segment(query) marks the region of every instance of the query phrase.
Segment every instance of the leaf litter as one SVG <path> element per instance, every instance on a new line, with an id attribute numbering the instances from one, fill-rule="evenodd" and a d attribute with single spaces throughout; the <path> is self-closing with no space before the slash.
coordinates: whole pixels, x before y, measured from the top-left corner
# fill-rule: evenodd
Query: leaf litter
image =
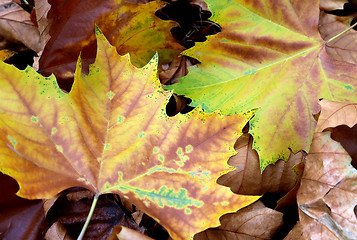
<path id="1" fill-rule="evenodd" d="M 349 128 L 345 126 L 344 125 L 344 130 L 340 130 L 341 126 L 337 125 L 341 123 L 337 123 L 336 127 L 334 128 L 330 127 L 326 129 L 329 129 L 327 130 L 332 132 L 331 135 L 333 139 L 340 139 L 341 143 L 343 146 L 352 157 L 352 159 L 354 159 L 353 155 L 354 153 L 353 148 L 354 150 L 353 143 L 352 145 L 350 144 L 354 142 L 351 140 L 351 136 L 347 135 L 355 128 Z M 309 226 L 309 221 L 306 220 L 306 216 L 302 215 L 301 215 L 300 220 L 296 225 L 294 229 L 290 232 L 286 239 L 299 239 L 301 238 L 302 230 Z M 279 205 L 281 208 L 282 204 L 281 203 L 283 202 L 284 198 L 287 198 L 287 196 L 292 195 L 292 199 L 296 199 L 295 194 L 293 192 L 298 189 L 300 185 L 300 184 L 299 180 L 297 183 L 297 179 L 299 179 L 302 177 L 298 174 L 302 174 L 302 170 L 297 170 L 298 175 L 296 175 L 295 176 L 294 180 L 290 179 L 297 184 L 282 198 L 277 202 L 277 207 L 276 205 L 277 212 L 281 215 L 282 213 L 278 211 L 282 211 L 284 210 L 279 210 Z M 344 111 L 345 116 L 347 116 L 351 115 L 351 111 L 346 109 L 350 109 L 348 107 L 352 106 L 349 104 L 345 106 L 340 109 L 345 109 L 342 111 L 338 110 L 339 113 L 343 112 Z M 353 119 L 352 121 L 350 117 L 345 118 L 348 123 L 346 124 L 350 126 L 353 127 L 354 123 L 355 124 Z M 225 215 L 224 217 L 225 221 L 222 222 L 229 224 L 230 224 L 228 220 L 226 220 L 232 218 L 230 217 L 226 217 L 231 215 Z M 321 220 L 322 219 L 326 219 L 326 217 L 324 218 L 319 218 L 320 215 L 317 214 L 317 216 L 313 216 L 314 220 L 315 219 Z M 337 231 L 339 235 L 342 232 L 342 234 L 349 234 L 349 232 L 348 231 Z M 353 210 L 356 217 L 356 207 L 354 207 L 355 208 L 351 208 L 353 213 Z M 214 234 L 215 238 L 212 239 L 220 239 L 220 236 Z M 278 231 L 283 231 L 281 226 L 275 231 L 280 232 Z M 231 174 L 234 176 L 238 173 L 233 171 Z M 271 167 L 274 168 L 279 165 L 270 166 L 267 168 Z M 315 222 L 310 224 L 316 224 L 311 226 L 309 227 L 317 225 L 315 220 Z M 274 228 L 272 223 L 272 226 L 269 226 L 269 229 Z M 326 230 L 325 226 L 322 226 L 321 230 L 322 229 Z M 334 117 L 338 119 L 343 115 L 340 114 L 339 117 Z M 283 228 L 286 223 L 285 219 L 283 224 Z M 320 211 L 325 210 L 322 208 L 318 210 Z M 328 225 L 327 229 L 329 226 L 331 229 L 331 223 L 330 225 L 326 224 Z M 264 205 L 270 205 L 265 202 Z M 320 221 L 319 223 L 324 223 L 324 221 Z M 323 116 L 323 111 L 320 116 L 320 120 L 322 114 Z M 336 220 L 332 217 L 333 221 L 332 222 Z M 306 207 L 304 204 L 302 208 Z M 221 226 L 222 230 L 223 229 L 225 228 Z M 292 204 L 289 201 L 288 204 Z M 62 228 L 58 228 L 62 230 L 64 229 Z M 203 236 L 200 233 L 199 236 Z M 279 172 L 280 171 L 274 170 L 275 171 Z M 301 212 L 300 210 L 300 214 L 303 214 Z M 325 105 L 326 109 L 327 105 Z M 289 164 L 289 160 L 287 163 Z M 318 125 L 319 127 L 319 124 L 319 120 Z M 319 128 L 323 128 L 323 125 L 322 127 Z M 343 143 L 341 142 L 345 142 L 346 143 Z M 260 160 L 258 159 L 259 160 L 254 160 L 256 161 Z M 275 184 L 274 187 L 276 188 Z M 229 229 L 229 228 L 230 227 L 226 228 Z M 281 172 L 281 167 L 280 170 Z M 264 176 L 264 171 L 263 174 Z M 264 196 L 263 199 L 264 201 Z M 326 233 L 329 234 L 331 233 Z M 272 236 L 275 234 L 271 235 Z M 326 235 L 329 236 L 331 235 Z"/>

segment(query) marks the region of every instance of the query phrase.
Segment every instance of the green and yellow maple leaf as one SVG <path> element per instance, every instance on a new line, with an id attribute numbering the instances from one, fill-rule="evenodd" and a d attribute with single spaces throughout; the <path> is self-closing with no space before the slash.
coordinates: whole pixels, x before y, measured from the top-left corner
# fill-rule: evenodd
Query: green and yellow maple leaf
<path id="1" fill-rule="evenodd" d="M 21 187 L 17 195 L 27 198 L 49 198 L 69 187 L 80 186 L 89 189 L 98 195 L 104 193 L 117 193 L 127 198 L 138 207 L 159 221 L 169 232 L 174 239 L 187 239 L 205 228 L 219 224 L 218 216 L 230 211 L 234 211 L 255 201 L 258 197 L 242 196 L 233 194 L 230 189 L 216 184 L 217 178 L 231 169 L 226 160 L 235 152 L 233 148 L 234 142 L 249 115 L 223 116 L 217 113 L 206 114 L 198 109 L 185 115 L 179 115 L 171 118 L 166 115 L 165 108 L 171 93 L 163 90 L 156 76 L 157 55 L 142 69 L 135 68 L 130 62 L 129 55 L 120 56 L 99 31 L 97 35 L 98 49 L 95 63 L 90 66 L 88 76 L 81 72 L 81 60 L 78 61 L 73 88 L 69 94 L 65 94 L 58 86 L 54 77 L 45 78 L 39 75 L 31 68 L 21 71 L 2 62 L 0 64 L 0 170 L 16 179 Z"/>
<path id="2" fill-rule="evenodd" d="M 207 42 L 201 43 L 183 53 L 187 55 L 196 58 L 202 63 L 198 67 L 192 68 L 187 76 L 180 79 L 180 83 L 168 87 L 178 94 L 182 94 L 192 99 L 192 106 L 201 106 L 209 112 L 219 110 L 224 114 L 234 114 L 256 109 L 255 116 L 250 122 L 250 132 L 254 138 L 253 148 L 258 151 L 262 170 L 269 164 L 274 163 L 279 159 L 287 160 L 290 153 L 289 148 L 296 152 L 300 150 L 308 151 L 316 124 L 312 114 L 318 113 L 320 108 L 318 102 L 321 97 L 337 101 L 357 102 L 357 66 L 352 64 L 335 60 L 328 56 L 325 50 L 325 43 L 321 38 L 318 31 L 319 11 L 319 5 L 318 1 L 261 0 L 257 1 L 243 0 L 206 0 L 213 15 L 211 19 L 222 26 L 222 31 L 214 36 L 209 36 Z"/>

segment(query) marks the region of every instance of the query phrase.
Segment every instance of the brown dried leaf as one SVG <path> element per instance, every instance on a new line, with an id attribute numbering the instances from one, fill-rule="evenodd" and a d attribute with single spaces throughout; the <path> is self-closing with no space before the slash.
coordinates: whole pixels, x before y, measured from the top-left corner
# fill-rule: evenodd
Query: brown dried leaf
<path id="1" fill-rule="evenodd" d="M 48 0 L 36 0 L 35 3 L 35 11 L 38 28 L 40 35 L 42 41 L 45 46 L 51 37 L 49 31 L 50 31 L 50 27 L 52 24 L 53 19 L 49 19 L 48 20 L 47 15 L 51 7 L 51 6 L 48 2 Z"/>
<path id="2" fill-rule="evenodd" d="M 258 201 L 234 213 L 224 215 L 220 218 L 221 226 L 217 228 L 212 228 L 204 231 L 195 235 L 195 240 L 215 240 L 238 239 L 250 240 L 257 239 L 271 239 L 283 224 L 283 214 L 279 212 L 269 208 L 265 207 L 261 201 Z"/>
<path id="3" fill-rule="evenodd" d="M 169 85 L 180 82 L 178 80 L 178 79 L 188 74 L 188 67 L 192 66 L 193 64 L 198 62 L 196 60 L 186 56 L 180 54 L 180 55 L 176 56 L 170 64 L 166 64 L 162 66 L 162 70 L 159 75 L 160 81 L 162 84 Z"/>
<path id="4" fill-rule="evenodd" d="M 118 239 L 123 240 L 134 240 L 132 239 L 139 240 L 153 240 L 153 239 L 147 236 L 132 229 L 123 226 L 117 225 L 119 226 L 114 227 L 113 231 L 111 235 L 108 239 L 109 240 L 114 240 Z"/>
<path id="5" fill-rule="evenodd" d="M 342 9 L 344 4 L 348 2 L 348 0 L 321 0 L 320 3 L 320 9 L 323 10 L 329 11 L 337 9 Z"/>
<path id="6" fill-rule="evenodd" d="M 55 222 L 48 230 L 46 233 L 45 238 L 47 240 L 72 240 L 72 239 L 69 235 L 66 229 L 61 223 L 57 222 Z"/>
<path id="7" fill-rule="evenodd" d="M 14 2 L 10 0 L 0 0 L 0 38 L 1 42 L 0 45 L 0 49 L 9 48 L 13 50 L 20 50 L 24 48 L 20 46 L 25 46 L 35 51 L 36 52 L 40 52 L 44 45 L 43 44 L 40 39 L 40 36 L 38 30 L 31 21 L 30 14 Z"/>
<path id="8" fill-rule="evenodd" d="M 327 128 L 331 128 L 335 127 L 339 125 L 346 125 L 352 128 L 357 122 L 357 105 L 349 103 L 341 103 L 323 99 L 320 103 L 322 109 L 319 118 L 316 128 L 315 132 L 321 132 Z"/>
<path id="9" fill-rule="evenodd" d="M 356 48 L 357 40 L 357 33 L 355 30 L 351 30 L 346 33 L 338 38 L 326 44 L 326 50 L 329 55 L 338 60 L 347 62 L 355 64 L 357 63 L 357 52 Z M 320 15 L 319 25 L 319 29 L 321 36 L 325 41 L 335 36 L 340 33 L 346 29 L 350 26 L 351 17 L 343 17 L 337 16 L 323 12 L 321 12 Z"/>
<path id="10" fill-rule="evenodd" d="M 232 191 L 238 194 L 251 195 L 260 195 L 266 192 L 271 192 L 285 194 L 289 192 L 296 184 L 298 180 L 297 176 L 292 169 L 297 164 L 304 161 L 305 154 L 301 152 L 294 154 L 292 153 L 287 163 L 280 159 L 275 165 L 269 165 L 261 175 L 258 153 L 252 149 L 253 137 L 249 134 L 245 132 L 237 141 L 235 145 L 235 150 L 239 153 L 227 160 L 229 165 L 236 167 L 236 169 L 220 177 L 217 181 L 219 184 L 230 187 Z"/>
<path id="11" fill-rule="evenodd" d="M 341 145 L 330 138 L 330 132 L 324 132 L 322 133 L 315 133 L 310 150 L 305 163 L 305 169 L 297 196 L 298 205 L 300 210 L 300 223 L 303 230 L 304 239 L 357 239 L 357 218 L 354 211 L 357 201 L 357 170 L 351 166 L 351 158 Z"/>
<path id="12" fill-rule="evenodd" d="M 61 224 L 67 229 L 69 236 L 75 239 L 78 235 L 85 221 L 90 209 L 93 197 L 93 195 L 90 191 L 79 188 L 73 188 L 66 191 L 57 198 L 53 198 L 57 201 L 54 204 L 50 203 L 46 204 L 46 209 L 50 207 L 46 214 L 47 220 L 50 224 L 54 224 L 57 222 Z M 112 232 L 114 226 L 118 224 L 133 228 L 140 231 L 136 224 L 129 214 L 128 216 L 116 202 L 112 194 L 102 196 L 98 201 L 97 205 L 92 218 L 85 235 L 85 239 L 107 239 Z M 60 228 L 56 227 L 55 228 L 54 232 L 61 232 Z"/>

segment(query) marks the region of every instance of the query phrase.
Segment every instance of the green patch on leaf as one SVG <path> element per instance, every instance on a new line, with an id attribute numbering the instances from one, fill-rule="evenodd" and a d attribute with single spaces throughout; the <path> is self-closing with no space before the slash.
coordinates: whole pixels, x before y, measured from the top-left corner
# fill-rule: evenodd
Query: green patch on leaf
<path id="1" fill-rule="evenodd" d="M 201 201 L 196 200 L 187 196 L 187 190 L 182 188 L 178 191 L 171 188 L 167 188 L 166 186 L 162 186 L 158 191 L 154 190 L 150 191 L 128 186 L 120 186 L 119 189 L 124 192 L 133 191 L 141 200 L 147 199 L 156 204 L 162 208 L 166 206 L 178 209 L 182 209 L 191 206 L 201 207 L 204 203 Z"/>

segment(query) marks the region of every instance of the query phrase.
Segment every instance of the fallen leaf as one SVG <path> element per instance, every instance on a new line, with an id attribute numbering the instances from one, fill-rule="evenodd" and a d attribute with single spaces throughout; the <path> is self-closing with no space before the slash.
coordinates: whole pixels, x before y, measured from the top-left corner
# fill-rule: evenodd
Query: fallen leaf
<path id="1" fill-rule="evenodd" d="M 298 178 L 293 169 L 295 165 L 304 161 L 305 154 L 301 152 L 296 154 L 292 154 L 287 162 L 280 160 L 274 165 L 269 165 L 261 174 L 259 163 L 259 157 L 256 151 L 252 149 L 253 137 L 248 133 L 241 136 L 237 141 L 235 145 L 235 150 L 239 153 L 228 160 L 228 164 L 235 167 L 236 169 L 220 177 L 217 181 L 219 184 L 230 187 L 232 191 L 238 194 L 249 195 L 260 195 L 267 192 L 278 193 L 284 195 L 287 193 L 296 185 Z"/>
<path id="2" fill-rule="evenodd" d="M 357 218 L 354 211 L 357 201 L 357 170 L 351 166 L 351 158 L 339 143 L 330 138 L 330 132 L 324 132 L 322 133 L 315 133 L 311 147 L 305 163 L 305 169 L 297 196 L 297 200 L 300 212 L 300 223 L 303 233 L 304 239 L 357 239 Z"/>
<path id="3" fill-rule="evenodd" d="M 198 62 L 193 59 L 183 55 L 179 55 L 175 57 L 171 63 L 163 66 L 162 69 L 159 74 L 161 84 L 170 85 L 178 82 L 178 78 L 185 76 L 188 72 L 188 67 L 192 66 Z"/>
<path id="4" fill-rule="evenodd" d="M 320 103 L 322 110 L 320 114 L 316 128 L 315 132 L 322 132 L 324 129 L 331 128 L 341 125 L 346 125 L 352 128 L 357 122 L 357 105 L 350 103 L 344 103 L 327 100 L 323 99 Z"/>
<path id="5" fill-rule="evenodd" d="M 32 22 L 30 18 L 30 14 L 14 2 L 10 0 L 0 0 L 0 36 L 6 41 L 1 43 L 0 48 L 1 49 L 7 48 L 13 50 L 23 50 L 23 46 L 21 49 L 21 45 L 38 52 L 44 47 L 40 39 L 39 33 L 37 29 Z M 12 48 L 11 45 L 18 45 L 15 49 Z"/>
<path id="6" fill-rule="evenodd" d="M 342 9 L 344 4 L 348 2 L 348 0 L 320 0 L 320 9 L 324 10 L 329 11 L 337 9 Z"/>
<path id="7" fill-rule="evenodd" d="M 53 224 L 52 225 L 47 231 L 45 237 L 46 240 L 72 240 L 72 239 L 68 234 L 66 229 L 61 223 L 57 222 Z"/>
<path id="8" fill-rule="evenodd" d="M 219 110 L 228 115 L 255 110 L 255 115 L 250 121 L 250 132 L 254 138 L 253 147 L 259 154 L 261 170 L 280 159 L 287 160 L 290 155 L 290 149 L 295 153 L 301 150 L 308 152 L 317 121 L 312 116 L 320 111 L 318 103 L 319 98 L 350 102 L 357 101 L 357 81 L 356 76 L 357 66 L 331 58 L 325 51 L 325 44 L 318 31 L 319 15 L 319 1 L 296 1 L 280 0 L 276 1 L 208 0 L 207 3 L 213 15 L 210 19 L 222 26 L 222 31 L 216 35 L 207 37 L 207 41 L 187 50 L 183 54 L 195 58 L 201 62 L 200 66 L 191 68 L 188 75 L 180 79 L 180 83 L 168 86 L 167 89 L 174 89 L 175 93 L 187 96 L 192 99 L 191 106 L 201 106 L 208 112 Z"/>
<path id="9" fill-rule="evenodd" d="M 217 178 L 232 169 L 227 163 L 227 159 L 234 154 L 233 144 L 250 115 L 223 116 L 218 113 L 205 114 L 202 110 L 197 109 L 185 115 L 180 114 L 170 118 L 165 114 L 165 106 L 171 94 L 163 90 L 156 76 L 157 54 L 142 70 L 133 66 L 128 55 L 120 56 L 116 53 L 115 47 L 109 45 L 102 34 L 97 30 L 98 51 L 95 63 L 90 66 L 89 74 L 85 75 L 81 69 L 81 60 L 78 61 L 74 85 L 69 95 L 60 90 L 54 76 L 43 78 L 30 68 L 20 71 L 0 61 L 0 170 L 16 179 L 20 185 L 19 196 L 30 198 L 50 198 L 65 189 L 76 186 L 85 188 L 98 195 L 105 193 L 116 193 L 128 199 L 137 207 L 160 222 L 174 239 L 188 239 L 198 232 L 218 224 L 218 219 L 222 214 L 237 210 L 257 200 L 259 196 L 239 196 L 232 193 L 229 188 L 219 186 L 216 182 Z"/>
<path id="10" fill-rule="evenodd" d="M 147 236 L 129 228 L 123 227 L 125 226 L 115 226 L 112 234 L 108 239 L 109 240 L 113 240 L 117 239 L 122 240 L 134 240 L 132 239 L 139 240 L 155 240 Z"/>
<path id="11" fill-rule="evenodd" d="M 238 239 L 252 240 L 255 239 L 271 239 L 279 230 L 279 229 L 283 224 L 283 214 L 279 212 L 269 208 L 265 207 L 261 201 L 258 201 L 240 210 L 236 213 L 226 214 L 220 218 L 221 226 L 213 229 L 209 229 L 205 231 L 195 235 L 195 240 L 215 240 Z"/>
<path id="12" fill-rule="evenodd" d="M 94 194 L 87 190 L 83 190 L 82 188 L 72 188 L 74 189 L 64 191 L 60 196 L 55 198 L 56 200 L 46 214 L 47 221 L 52 227 L 54 224 L 59 223 L 66 228 L 65 233 L 75 240 L 78 236 L 90 210 L 94 195 Z M 118 225 L 118 224 L 132 228 L 139 231 L 140 229 L 129 214 L 116 202 L 113 195 L 102 195 L 99 199 L 90 223 L 84 236 L 84 239 L 91 240 L 106 240 L 112 233 L 114 226 Z"/>
<path id="13" fill-rule="evenodd" d="M 357 51 L 355 47 L 357 43 L 357 33 L 355 30 L 351 30 L 340 37 L 326 44 L 326 50 L 329 55 L 338 60 L 347 62 L 355 64 L 357 63 Z M 319 30 L 323 39 L 327 40 L 331 38 L 345 30 L 350 27 L 351 17 L 341 17 L 330 14 L 321 11 L 319 25 Z"/>
<path id="14" fill-rule="evenodd" d="M 15 195 L 16 192 L 19 188 L 15 180 L 1 173 L 0 174 L 0 190 L 1 194 L 0 203 L 0 239 L 5 240 L 23 239 L 30 240 L 35 240 L 42 239 L 47 226 L 41 200 L 29 200 L 21 198 Z"/>
<path id="15" fill-rule="evenodd" d="M 36 0 L 35 3 L 36 4 L 35 8 L 35 12 L 36 20 L 40 37 L 45 47 L 50 38 L 51 38 L 50 33 L 50 26 L 52 25 L 53 19 L 48 19 L 47 16 L 48 13 L 51 8 L 51 6 L 48 1 L 49 0 Z"/>
<path id="16" fill-rule="evenodd" d="M 46 19 L 48 24 L 44 20 L 38 23 L 40 29 L 45 29 L 49 34 L 51 38 L 46 45 L 40 60 L 40 65 L 39 67 L 43 75 L 54 73 L 61 88 L 63 88 L 69 91 L 73 82 L 73 76 L 78 56 L 81 53 L 83 68 L 88 69 L 88 63 L 92 63 L 94 59 L 96 50 L 96 42 L 94 32 L 95 23 L 99 26 L 111 44 L 115 46 L 119 54 L 130 53 L 132 63 L 138 67 L 145 66 L 157 51 L 160 58 L 160 64 L 169 63 L 175 55 L 185 49 L 177 43 L 171 35 L 170 30 L 176 23 L 169 21 L 164 21 L 155 16 L 155 12 L 166 3 L 159 1 L 155 1 L 144 4 L 138 4 L 130 3 L 124 0 L 94 0 L 90 1 L 78 0 L 74 1 L 70 0 L 65 1 L 53 0 Z M 36 7 L 46 3 L 46 0 L 36 0 Z"/>

